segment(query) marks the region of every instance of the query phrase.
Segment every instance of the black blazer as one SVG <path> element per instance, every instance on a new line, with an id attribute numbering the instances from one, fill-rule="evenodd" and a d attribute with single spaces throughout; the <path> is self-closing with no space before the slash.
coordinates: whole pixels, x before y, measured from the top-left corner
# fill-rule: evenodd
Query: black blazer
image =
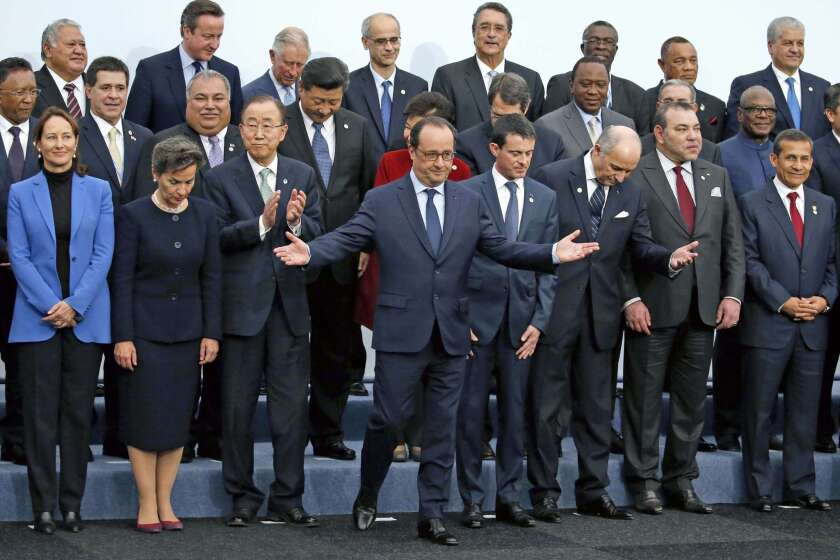
<path id="1" fill-rule="evenodd" d="M 222 273 L 216 208 L 205 200 L 190 198 L 188 209 L 177 215 L 166 213 L 156 207 L 150 197 L 124 205 L 120 210 L 113 269 L 111 317 L 113 342 L 133 340 L 137 338 L 164 343 L 182 342 L 202 338 L 221 340 L 222 327 L 221 277 Z"/>
<path id="2" fill-rule="evenodd" d="M 138 64 L 128 99 L 125 117 L 134 122 L 151 129 L 155 133 L 184 122 L 186 105 L 186 86 L 178 46 L 173 49 L 141 60 Z M 228 79 L 231 89 L 230 102 L 232 123 L 238 125 L 242 106 L 242 95 L 239 71 L 236 66 L 214 55 L 207 64 L 208 69 L 218 71 Z"/>
<path id="3" fill-rule="evenodd" d="M 704 139 L 717 143 L 723 140 L 726 123 L 726 106 L 721 99 L 696 88 L 696 100 L 698 107 L 697 115 L 701 126 L 701 133 Z M 658 85 L 645 91 L 638 113 L 637 130 L 641 136 L 653 130 L 653 120 L 656 110 L 656 106 L 662 81 Z"/>
<path id="4" fill-rule="evenodd" d="M 205 178 L 208 197 L 219 209 L 220 240 L 223 259 L 223 328 L 225 335 L 254 336 L 262 329 L 269 315 L 275 297 L 281 297 L 283 312 L 294 335 L 303 336 L 309 332 L 310 323 L 304 270 L 298 267 L 288 267 L 273 255 L 272 248 L 290 243 L 284 233 L 289 231 L 286 220 L 286 208 L 292 188 L 303 191 L 307 198 L 301 225 L 301 239 L 308 241 L 321 234 L 320 210 L 315 172 L 306 164 L 278 155 L 276 186 L 281 193 L 276 224 L 261 241 L 259 234 L 259 220 L 264 208 L 264 202 L 247 155 L 241 155 L 208 171 Z"/>
<path id="5" fill-rule="evenodd" d="M 405 122 L 404 109 L 408 102 L 417 94 L 428 91 L 428 83 L 420 77 L 397 68 L 391 89 L 393 98 L 390 123 L 388 130 L 384 129 L 381 116 L 379 97 L 370 66 L 368 65 L 353 71 L 350 75 L 349 85 L 343 96 L 343 106 L 353 112 L 365 118 L 372 123 L 376 131 L 378 156 L 387 151 L 405 148 L 405 142 L 403 138 L 403 130 Z"/>
<path id="6" fill-rule="evenodd" d="M 204 147 L 199 134 L 186 123 L 183 123 L 155 134 L 150 140 L 145 143 L 140 156 L 133 184 L 131 189 L 124 191 L 123 202 L 149 196 L 156 188 L 151 171 L 152 153 L 155 146 L 163 140 L 181 134 L 196 143 L 198 147 L 204 151 Z M 233 159 L 245 152 L 237 125 L 228 125 L 223 148 L 224 162 Z M 197 172 L 191 196 L 196 197 L 207 198 L 203 184 L 205 173 L 210 169 L 208 156 L 205 151 L 205 161 Z"/>
<path id="7" fill-rule="evenodd" d="M 437 69 L 434 75 L 431 90 L 444 94 L 455 106 L 455 125 L 458 130 L 465 130 L 489 119 L 489 103 L 487 91 L 475 55 L 473 55 L 464 60 L 448 64 Z M 526 115 L 532 122 L 542 114 L 545 94 L 542 80 L 536 71 L 506 60 L 505 65 L 505 72 L 516 73 L 527 81 L 531 97 L 531 103 Z"/>
<path id="8" fill-rule="evenodd" d="M 34 72 L 37 86 L 41 91 L 37 99 L 31 116 L 37 118 L 40 116 L 47 107 L 54 106 L 69 111 L 63 94 L 56 84 L 45 63 L 40 69 Z M 86 115 L 90 105 L 90 101 L 85 97 L 86 101 Z M 86 96 L 83 90 L 76 93 L 77 96 Z M 83 80 L 86 73 L 82 73 Z"/>
<path id="9" fill-rule="evenodd" d="M 315 171 L 321 207 L 321 215 L 324 231 L 329 232 L 348 221 L 358 209 L 365 192 L 372 187 L 377 163 L 375 150 L 376 140 L 373 125 L 361 116 L 343 108 L 335 113 L 335 153 L 329 185 L 325 185 L 320 175 L 299 104 L 288 106 L 286 117 L 289 132 L 277 151 L 282 155 L 307 164 Z M 331 265 L 332 274 L 340 284 L 349 284 L 355 281 L 356 274 L 356 256 Z M 317 276 L 317 270 L 308 270 L 307 277 L 312 282 Z"/>
<path id="10" fill-rule="evenodd" d="M 644 92 L 642 88 L 630 80 L 613 75 L 611 75 L 612 104 L 611 109 L 630 118 L 635 122 L 637 122 L 639 108 Z M 568 104 L 572 99 L 570 90 L 571 70 L 569 72 L 552 76 L 546 85 L 546 100 L 542 110 L 542 115 Z"/>
<path id="11" fill-rule="evenodd" d="M 700 152 L 698 158 L 709 161 L 717 165 L 722 166 L 722 162 L 719 145 L 704 138 L 703 138 Z M 641 137 L 642 155 L 646 155 L 654 151 L 656 146 L 656 142 L 654 133 L 650 132 Z"/>
<path id="12" fill-rule="evenodd" d="M 495 160 L 488 147 L 492 133 L 492 126 L 489 120 L 460 133 L 456 136 L 456 149 L 457 155 L 468 164 L 473 175 L 481 174 L 491 169 Z M 564 145 L 560 136 L 553 130 L 540 126 L 534 126 L 537 134 L 533 157 L 529 168 L 528 175 L 532 175 L 539 167 L 563 158 L 565 153 Z"/>
<path id="13" fill-rule="evenodd" d="M 806 185 L 833 198 L 836 207 L 840 207 L 840 145 L 832 132 L 829 133 L 814 142 L 814 162 Z M 834 229 L 840 237 L 840 212 Z"/>

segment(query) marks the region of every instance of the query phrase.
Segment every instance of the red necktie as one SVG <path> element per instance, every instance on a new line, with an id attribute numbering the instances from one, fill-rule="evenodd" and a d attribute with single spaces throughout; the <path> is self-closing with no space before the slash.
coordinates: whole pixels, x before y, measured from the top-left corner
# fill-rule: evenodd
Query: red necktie
<path id="1" fill-rule="evenodd" d="M 71 83 L 67 83 L 64 88 L 67 93 L 67 103 L 68 111 L 73 118 L 77 120 L 81 118 L 82 114 L 80 106 L 76 97 L 74 93 L 76 86 Z"/>
<path id="2" fill-rule="evenodd" d="M 790 192 L 787 196 L 790 201 L 789 208 L 792 225 L 795 234 L 801 248 L 803 244 L 804 234 L 804 223 L 796 205 L 796 201 L 798 197 L 798 193 L 794 192 Z"/>
<path id="3" fill-rule="evenodd" d="M 678 165 L 673 168 L 676 176 L 676 184 L 677 196 L 680 212 L 686 224 L 689 233 L 693 233 L 695 216 L 695 204 L 687 185 L 682 175 L 682 167 Z"/>

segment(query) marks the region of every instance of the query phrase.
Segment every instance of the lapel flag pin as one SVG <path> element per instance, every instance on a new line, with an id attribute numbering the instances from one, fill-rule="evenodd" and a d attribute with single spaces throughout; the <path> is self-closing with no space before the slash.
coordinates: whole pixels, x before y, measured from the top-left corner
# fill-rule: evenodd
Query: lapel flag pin
<path id="1" fill-rule="evenodd" d="M 701 175 L 701 180 L 705 181 L 706 180 L 706 176 L 705 175 Z"/>
<path id="2" fill-rule="evenodd" d="M 576 193 L 582 193 L 583 191 L 584 190 L 580 187 L 577 187 L 576 191 L 578 192 Z"/>
<path id="3" fill-rule="evenodd" d="M 230 144 L 228 148 L 229 153 L 230 152 L 233 152 L 235 147 L 234 146 L 233 144 Z"/>
<path id="4" fill-rule="evenodd" d="M 818 206 L 814 205 L 812 207 L 812 212 L 815 216 L 816 215 L 818 214 L 817 207 Z"/>
<path id="5" fill-rule="evenodd" d="M 534 200 L 533 196 L 529 196 L 529 201 L 530 203 L 534 203 Z"/>
<path id="6" fill-rule="evenodd" d="M 808 89 L 809 92 L 813 92 L 813 87 L 811 86 L 809 86 Z"/>
<path id="7" fill-rule="evenodd" d="M 704 111 L 705 109 L 705 108 L 704 104 L 700 104 L 700 111 Z"/>
<path id="8" fill-rule="evenodd" d="M 284 186 L 286 184 L 288 184 L 288 179 L 286 178 L 284 178 L 282 182 L 283 182 Z"/>
<path id="9" fill-rule="evenodd" d="M 406 93 L 407 92 L 403 89 L 401 90 L 400 91 L 401 95 L 405 95 Z"/>
<path id="10" fill-rule="evenodd" d="M 343 123 L 345 124 L 343 125 L 345 129 L 349 129 L 349 125 L 347 123 Z"/>

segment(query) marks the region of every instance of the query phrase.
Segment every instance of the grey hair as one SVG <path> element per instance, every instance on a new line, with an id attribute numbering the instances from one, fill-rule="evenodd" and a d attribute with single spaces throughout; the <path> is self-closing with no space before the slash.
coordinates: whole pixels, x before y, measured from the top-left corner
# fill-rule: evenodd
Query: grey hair
<path id="1" fill-rule="evenodd" d="M 81 26 L 73 20 L 65 18 L 56 20 L 46 26 L 42 33 L 41 46 L 41 59 L 46 61 L 43 45 L 48 44 L 52 47 L 56 47 L 60 30 L 64 27 L 73 27 L 79 29 L 81 32 Z"/>
<path id="2" fill-rule="evenodd" d="M 768 26 L 767 31 L 767 39 L 768 43 L 776 41 L 785 29 L 795 29 L 805 31 L 805 27 L 803 23 L 794 17 L 786 16 L 773 19 Z"/>
<path id="3" fill-rule="evenodd" d="M 775 100 L 772 93 L 766 87 L 759 85 L 751 86 L 743 91 L 739 99 L 739 107 L 745 107 L 748 99 L 757 94 L 763 94 L 769 97 L 769 98 L 775 108 Z"/>
<path id="4" fill-rule="evenodd" d="M 618 146 L 621 141 L 629 138 L 633 139 L 641 153 L 641 142 L 637 133 L 628 127 L 611 125 L 604 128 L 601 134 L 598 138 L 596 142 L 600 147 L 603 154 L 609 154 Z M 631 132 L 633 134 L 627 134 Z"/>
<path id="5" fill-rule="evenodd" d="M 686 81 L 679 79 L 670 79 L 665 81 L 660 85 L 659 93 L 657 97 L 657 101 L 660 101 L 661 92 L 667 87 L 684 87 L 690 89 L 690 103 L 696 103 L 696 89 L 690 84 Z"/>
<path id="6" fill-rule="evenodd" d="M 400 29 L 400 24 L 398 19 L 392 14 L 383 12 L 379 12 L 371 15 L 365 18 L 362 23 L 361 30 L 362 36 L 366 38 L 370 38 L 370 27 L 372 22 L 374 18 L 381 16 L 388 17 L 392 19 L 397 25 Z"/>
<path id="7" fill-rule="evenodd" d="M 194 164 L 200 167 L 204 161 L 204 152 L 195 142 L 182 135 L 178 135 L 166 139 L 155 145 L 152 154 L 152 171 L 158 176 L 167 173 L 180 171 Z"/>
<path id="8" fill-rule="evenodd" d="M 272 46 L 272 50 L 279 55 L 283 52 L 286 46 L 303 46 L 306 50 L 308 59 L 311 52 L 308 36 L 305 31 L 297 27 L 290 26 L 281 30 L 275 37 Z"/>
<path id="9" fill-rule="evenodd" d="M 189 99 L 192 87 L 195 82 L 201 80 L 209 80 L 215 78 L 221 79 L 224 84 L 228 98 L 231 98 L 231 87 L 228 78 L 218 71 L 207 69 L 197 73 L 192 77 L 187 85 L 186 94 L 187 99 Z"/>

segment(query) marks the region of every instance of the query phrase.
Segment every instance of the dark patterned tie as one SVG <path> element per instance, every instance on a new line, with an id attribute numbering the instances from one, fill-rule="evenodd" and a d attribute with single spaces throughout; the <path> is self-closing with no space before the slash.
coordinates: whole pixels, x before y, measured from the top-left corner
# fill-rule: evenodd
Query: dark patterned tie
<path id="1" fill-rule="evenodd" d="M 515 241 L 518 235 L 519 219 L 519 214 L 517 194 L 517 184 L 512 181 L 507 181 L 504 186 L 510 191 L 510 196 L 506 210 L 504 222 L 505 224 L 505 232 L 506 238 L 510 241 Z"/>
<path id="2" fill-rule="evenodd" d="M 12 183 L 21 181 L 23 172 L 25 158 L 20 137 L 21 129 L 17 126 L 11 126 L 8 131 L 14 136 L 8 155 L 9 166 L 11 173 Z"/>
<path id="3" fill-rule="evenodd" d="M 603 210 L 605 202 L 605 192 L 603 186 L 599 183 L 595 183 L 598 184 L 589 201 L 590 202 L 591 220 L 591 237 L 593 240 L 597 239 L 598 234 L 602 217 Z"/>
<path id="4" fill-rule="evenodd" d="M 193 77 L 204 70 L 204 69 L 200 62 L 198 61 L 193 61 L 192 66 L 194 70 Z"/>
<path id="5" fill-rule="evenodd" d="M 325 190 L 328 186 L 330 181 L 332 163 L 327 142 L 321 131 L 323 128 L 323 123 L 313 123 L 314 133 L 312 141 L 312 148 L 320 174 L 324 184 Z"/>
<path id="6" fill-rule="evenodd" d="M 387 80 L 382 83 L 383 89 L 383 93 L 381 97 L 381 116 L 383 125 L 383 129 L 387 138 L 389 132 L 390 118 L 391 120 L 392 101 L 389 93 L 389 89 L 391 85 L 390 81 Z"/>
<path id="7" fill-rule="evenodd" d="M 64 87 L 64 89 L 67 93 L 67 105 L 68 111 L 74 119 L 78 120 L 83 115 L 78 101 L 75 95 L 76 86 L 71 83 L 67 83 Z"/>
<path id="8" fill-rule="evenodd" d="M 427 233 L 433 252 L 437 255 L 441 243 L 442 235 L 442 228 L 438 213 L 434 203 L 434 196 L 439 193 L 434 189 L 426 187 L 425 192 L 427 196 L 426 211 L 426 225 Z"/>

